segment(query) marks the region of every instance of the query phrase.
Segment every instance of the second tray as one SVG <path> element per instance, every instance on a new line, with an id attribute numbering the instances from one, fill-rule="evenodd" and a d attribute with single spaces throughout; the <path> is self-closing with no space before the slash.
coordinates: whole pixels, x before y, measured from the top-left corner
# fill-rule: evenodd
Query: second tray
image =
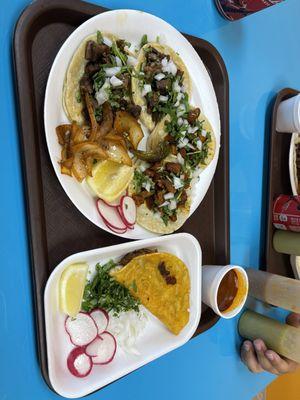
<path id="1" fill-rule="evenodd" d="M 273 202 L 279 194 L 293 195 L 290 183 L 289 168 L 289 153 L 292 134 L 284 133 L 280 133 L 276 131 L 276 122 L 278 106 L 283 101 L 298 94 L 298 91 L 290 88 L 285 88 L 279 92 L 275 100 L 272 117 L 271 126 L 269 164 L 269 180 L 267 206 L 268 213 L 267 220 L 267 235 L 265 255 L 265 263 L 267 271 L 277 274 L 290 277 L 294 277 L 290 261 L 290 256 L 285 254 L 277 253 L 273 247 L 272 241 L 275 230 L 272 223 L 272 212 Z"/>

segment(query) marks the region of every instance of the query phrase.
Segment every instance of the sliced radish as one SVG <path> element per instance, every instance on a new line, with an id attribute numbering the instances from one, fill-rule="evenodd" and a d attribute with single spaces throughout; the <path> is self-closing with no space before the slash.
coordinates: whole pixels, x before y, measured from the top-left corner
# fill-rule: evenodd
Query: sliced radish
<path id="1" fill-rule="evenodd" d="M 93 364 L 107 364 L 111 362 L 115 356 L 117 345 L 116 341 L 113 335 L 108 332 L 104 332 L 96 338 L 93 342 L 88 345 L 85 349 L 86 354 L 92 357 Z"/>
<path id="2" fill-rule="evenodd" d="M 98 335 L 102 334 L 107 328 L 109 322 L 109 318 L 108 314 L 105 310 L 98 308 L 100 309 L 94 309 L 94 310 L 90 312 L 90 315 L 94 321 L 97 327 L 98 331 Z"/>
<path id="3" fill-rule="evenodd" d="M 123 213 L 121 207 L 122 206 L 118 206 L 117 208 L 118 212 L 121 217 L 127 228 L 128 229 L 132 230 L 134 229 L 134 225 L 130 225 L 128 224 L 123 216 Z"/>
<path id="4" fill-rule="evenodd" d="M 101 198 L 102 201 L 107 205 L 111 207 L 118 207 L 120 204 L 120 198 L 117 199 L 111 202 L 107 202 L 107 201 Z"/>
<path id="5" fill-rule="evenodd" d="M 98 199 L 97 203 L 97 207 L 98 211 L 104 222 L 107 226 L 112 228 L 117 231 L 122 231 L 127 229 L 127 227 L 124 223 L 116 207 L 113 207 L 106 204 L 102 199 Z"/>
<path id="6" fill-rule="evenodd" d="M 118 207 L 118 210 L 124 223 L 129 227 L 131 227 L 135 224 L 136 220 L 136 205 L 132 197 L 126 195 L 121 198 L 120 207 Z"/>
<path id="7" fill-rule="evenodd" d="M 65 323 L 65 327 L 66 331 L 69 335 L 71 342 L 76 346 L 84 346 L 88 344 L 94 340 L 98 334 L 98 330 L 95 321 L 87 313 L 81 312 L 75 318 L 67 317 Z"/>
<path id="8" fill-rule="evenodd" d="M 108 228 L 113 232 L 117 234 L 124 234 L 127 230 L 129 228 L 125 227 L 127 228 L 121 230 L 117 229 L 116 229 L 109 224 L 104 220 L 103 221 Z"/>
<path id="9" fill-rule="evenodd" d="M 89 374 L 91 370 L 93 365 L 91 357 L 87 355 L 82 347 L 75 347 L 69 354 L 67 360 L 67 365 L 70 372 L 75 376 L 79 378 L 81 378 L 85 377 Z"/>

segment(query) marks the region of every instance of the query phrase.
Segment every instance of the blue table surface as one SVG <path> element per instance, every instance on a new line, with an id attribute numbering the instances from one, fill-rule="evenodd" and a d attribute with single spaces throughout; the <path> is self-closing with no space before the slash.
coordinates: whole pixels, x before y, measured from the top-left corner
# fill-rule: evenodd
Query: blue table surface
<path id="1" fill-rule="evenodd" d="M 219 50 L 227 66 L 230 82 L 230 178 L 231 262 L 245 266 L 259 267 L 261 245 L 264 235 L 261 231 L 265 216 L 263 195 L 266 183 L 264 176 L 267 167 L 265 162 L 268 143 L 269 106 L 279 90 L 285 87 L 300 88 L 299 59 L 300 49 L 299 33 L 300 0 L 289 0 L 235 23 L 229 22 L 220 17 L 215 8 L 213 0 L 192 0 L 185 2 L 178 0 L 97 0 L 96 2 L 110 8 L 137 8 L 160 16 L 180 30 L 208 40 Z M 28 0 L 0 0 L 0 77 L 1 99 L 0 113 L 2 154 L 0 158 L 2 186 L 0 200 L 0 250 L 1 257 L 0 280 L 0 399 L 54 399 L 59 397 L 49 390 L 40 373 L 36 354 L 30 268 L 20 153 L 11 51 L 14 25 L 22 10 L 29 4 Z M 275 377 L 267 373 L 252 375 L 240 361 L 238 351 L 240 341 L 236 331 L 236 319 L 227 321 L 222 320 L 213 328 L 183 346 L 89 397 L 93 399 L 102 397 L 107 400 L 141 398 L 145 399 L 164 398 L 178 400 L 183 398 L 248 400 Z"/>

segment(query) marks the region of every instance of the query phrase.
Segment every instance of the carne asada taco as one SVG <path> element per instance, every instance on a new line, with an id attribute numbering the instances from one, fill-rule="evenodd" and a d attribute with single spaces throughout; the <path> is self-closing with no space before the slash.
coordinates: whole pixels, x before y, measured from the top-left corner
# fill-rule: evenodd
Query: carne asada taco
<path id="1" fill-rule="evenodd" d="M 132 101 L 131 90 L 131 76 L 133 57 L 127 53 L 126 42 L 109 33 L 102 34 L 99 30 L 98 32 L 85 38 L 81 43 L 75 52 L 68 67 L 65 78 L 63 92 L 63 105 L 66 113 L 70 121 L 74 121 L 82 126 L 88 119 L 88 112 L 85 97 L 86 93 L 89 94 L 94 111 L 96 120 L 100 122 L 102 115 L 102 105 L 108 101 L 113 111 L 124 110 L 129 112 L 136 118 L 140 115 L 141 108 L 134 105 Z"/>
<path id="2" fill-rule="evenodd" d="M 147 147 L 149 151 L 156 148 L 160 142 L 166 141 L 171 147 L 171 153 L 177 156 L 180 162 L 184 163 L 193 170 L 198 167 L 202 169 L 207 167 L 214 157 L 216 144 L 213 130 L 208 120 L 203 113 L 201 113 L 199 108 L 191 108 L 187 111 L 183 102 L 179 108 L 183 113 L 173 112 L 169 115 L 165 116 L 156 126 L 150 135 L 147 142 Z"/>
<path id="3" fill-rule="evenodd" d="M 191 84 L 188 72 L 185 65 L 179 56 L 168 46 L 153 42 L 144 45 L 140 51 L 136 68 L 136 73 L 132 79 L 132 95 L 135 104 L 142 107 L 140 119 L 151 132 L 157 123 L 172 109 L 177 108 L 184 98 L 187 102 L 191 91 Z"/>
<path id="4" fill-rule="evenodd" d="M 191 176 L 185 170 L 183 166 L 179 164 L 176 157 L 170 155 L 162 161 L 153 163 L 137 162 L 135 168 L 134 177 L 129 189 L 129 191 L 135 201 L 137 208 L 137 223 L 146 229 L 156 233 L 163 234 L 172 233 L 181 227 L 189 216 L 191 202 L 190 193 Z"/>

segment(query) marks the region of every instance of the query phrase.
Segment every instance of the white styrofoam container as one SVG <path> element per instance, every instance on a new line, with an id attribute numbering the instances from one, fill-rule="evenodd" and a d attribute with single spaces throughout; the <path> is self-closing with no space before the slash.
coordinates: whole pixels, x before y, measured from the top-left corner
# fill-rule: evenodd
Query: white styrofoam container
<path id="1" fill-rule="evenodd" d="M 108 384 L 176 348 L 182 345 L 191 338 L 199 323 L 201 312 L 201 275 L 202 255 L 201 248 L 198 242 L 192 235 L 185 233 L 180 233 L 167 236 L 153 238 L 107 247 L 91 250 L 71 255 L 64 260 L 54 269 L 47 282 L 44 295 L 46 333 L 49 377 L 54 390 L 59 394 L 68 398 L 77 398 L 88 394 Z M 95 266 L 98 262 L 103 263 L 111 259 L 116 259 L 131 251 L 148 247 L 155 247 L 162 251 L 170 252 L 180 258 L 189 269 L 191 285 L 190 298 L 190 321 L 177 336 L 168 331 L 163 324 L 148 311 L 149 320 L 143 333 L 137 342 L 137 348 L 140 353 L 139 356 L 125 354 L 122 350 L 117 351 L 114 361 L 108 365 L 100 366 L 94 366 L 91 373 L 86 378 L 76 378 L 68 371 L 66 362 L 68 354 L 73 347 L 64 328 L 65 315 L 59 309 L 59 301 L 58 292 L 61 273 L 70 264 L 78 262 L 87 262 L 92 274 Z"/>

